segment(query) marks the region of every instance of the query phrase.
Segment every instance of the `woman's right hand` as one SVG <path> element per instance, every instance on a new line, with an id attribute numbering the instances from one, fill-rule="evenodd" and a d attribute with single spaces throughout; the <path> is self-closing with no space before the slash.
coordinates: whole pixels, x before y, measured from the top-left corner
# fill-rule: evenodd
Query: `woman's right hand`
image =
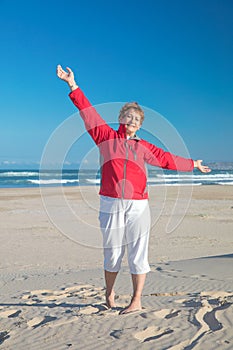
<path id="1" fill-rule="evenodd" d="M 57 69 L 57 76 L 62 80 L 66 82 L 67 82 L 70 87 L 72 91 L 76 89 L 78 87 L 76 83 L 74 78 L 74 74 L 72 70 L 68 67 L 66 67 L 66 68 L 68 72 L 64 71 L 60 64 L 59 66 L 58 64 Z"/>

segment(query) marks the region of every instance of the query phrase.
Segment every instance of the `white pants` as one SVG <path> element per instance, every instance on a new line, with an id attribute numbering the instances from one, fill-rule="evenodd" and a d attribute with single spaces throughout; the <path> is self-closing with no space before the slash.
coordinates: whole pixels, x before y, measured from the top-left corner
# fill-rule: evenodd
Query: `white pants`
<path id="1" fill-rule="evenodd" d="M 117 272 L 120 270 L 122 259 L 124 255 L 126 245 L 128 252 L 128 262 L 131 274 L 141 274 L 149 272 L 150 268 L 148 262 L 148 249 L 150 226 L 150 211 L 147 199 L 141 200 L 128 200 L 102 196 L 100 198 L 100 211 L 99 215 L 100 225 L 103 236 L 104 260 L 104 269 L 111 272 Z"/>

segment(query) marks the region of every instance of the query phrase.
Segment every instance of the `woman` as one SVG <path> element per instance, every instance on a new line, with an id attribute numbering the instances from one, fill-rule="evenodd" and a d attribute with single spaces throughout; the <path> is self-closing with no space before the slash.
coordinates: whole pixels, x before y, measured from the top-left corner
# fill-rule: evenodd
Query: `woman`
<path id="1" fill-rule="evenodd" d="M 119 130 L 113 130 L 101 117 L 90 103 L 76 83 L 72 70 L 68 66 L 66 71 L 58 64 L 57 69 L 57 76 L 68 84 L 71 90 L 70 97 L 74 104 L 79 109 L 87 130 L 97 145 L 101 156 L 100 212 L 99 217 L 101 230 L 103 235 L 104 263 L 106 290 L 106 303 L 109 308 L 115 307 L 114 293 L 113 289 L 116 277 L 119 271 L 126 246 L 128 253 L 128 261 L 133 283 L 133 294 L 130 304 L 119 313 L 124 314 L 141 310 L 141 297 L 146 275 L 150 270 L 148 262 L 148 248 L 150 225 L 150 214 L 148 202 L 146 163 L 168 169 L 182 171 L 192 171 L 194 167 L 198 168 L 201 172 L 206 173 L 212 171 L 206 166 L 202 165 L 202 161 L 189 159 L 173 155 L 138 137 L 136 133 L 141 127 L 144 117 L 144 112 L 136 102 L 128 103 L 121 109 L 119 116 Z"/>

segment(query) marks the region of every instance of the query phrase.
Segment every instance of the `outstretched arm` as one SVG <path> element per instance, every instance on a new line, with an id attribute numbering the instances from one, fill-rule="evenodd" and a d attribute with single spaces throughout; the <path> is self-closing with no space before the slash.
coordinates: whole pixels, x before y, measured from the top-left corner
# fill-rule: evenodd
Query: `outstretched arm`
<path id="1" fill-rule="evenodd" d="M 82 118 L 85 124 L 86 129 L 89 133 L 97 145 L 109 138 L 111 133 L 113 133 L 113 129 L 109 127 L 89 101 L 77 84 L 76 84 L 73 71 L 68 67 L 66 67 L 66 72 L 59 64 L 57 67 L 57 76 L 68 84 L 71 90 L 69 95 L 71 99 L 74 104 L 79 110 Z"/>
<path id="2" fill-rule="evenodd" d="M 204 160 L 197 160 L 195 161 L 194 162 L 194 168 L 196 168 L 200 171 L 204 173 L 208 173 L 212 171 L 211 170 L 208 166 L 202 165 L 202 161 Z"/>
<path id="3" fill-rule="evenodd" d="M 208 166 L 202 165 L 202 160 L 194 160 L 186 158 L 181 157 L 165 151 L 161 148 L 157 147 L 150 143 L 142 140 L 141 143 L 145 148 L 145 161 L 149 164 L 171 170 L 183 171 L 188 172 L 192 171 L 194 167 L 195 168 L 204 173 L 208 173 L 212 170 Z"/>
<path id="4" fill-rule="evenodd" d="M 73 91 L 78 88 L 78 85 L 76 84 L 73 71 L 68 67 L 66 67 L 66 68 L 68 72 L 64 71 L 60 64 L 59 66 L 58 64 L 57 69 L 57 76 L 62 80 L 66 82 L 69 86 L 71 90 L 72 91 Z"/>

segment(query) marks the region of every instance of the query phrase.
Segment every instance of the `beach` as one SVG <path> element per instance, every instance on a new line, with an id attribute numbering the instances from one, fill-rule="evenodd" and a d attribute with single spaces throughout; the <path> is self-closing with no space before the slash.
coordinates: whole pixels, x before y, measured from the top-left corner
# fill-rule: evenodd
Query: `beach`
<path id="1" fill-rule="evenodd" d="M 119 315 L 119 311 L 129 303 L 132 290 L 126 255 L 116 283 L 117 309 L 108 310 L 104 304 L 104 287 L 102 250 L 101 246 L 102 240 L 98 224 L 98 213 L 99 201 L 98 186 L 26 188 L 0 188 L 0 271 L 1 275 L 0 288 L 0 349 L 129 349 L 184 350 L 233 349 L 233 186 L 150 186 L 150 204 L 152 220 L 149 253 L 151 271 L 147 277 L 142 299 L 143 309 L 139 312 L 127 315 Z"/>

